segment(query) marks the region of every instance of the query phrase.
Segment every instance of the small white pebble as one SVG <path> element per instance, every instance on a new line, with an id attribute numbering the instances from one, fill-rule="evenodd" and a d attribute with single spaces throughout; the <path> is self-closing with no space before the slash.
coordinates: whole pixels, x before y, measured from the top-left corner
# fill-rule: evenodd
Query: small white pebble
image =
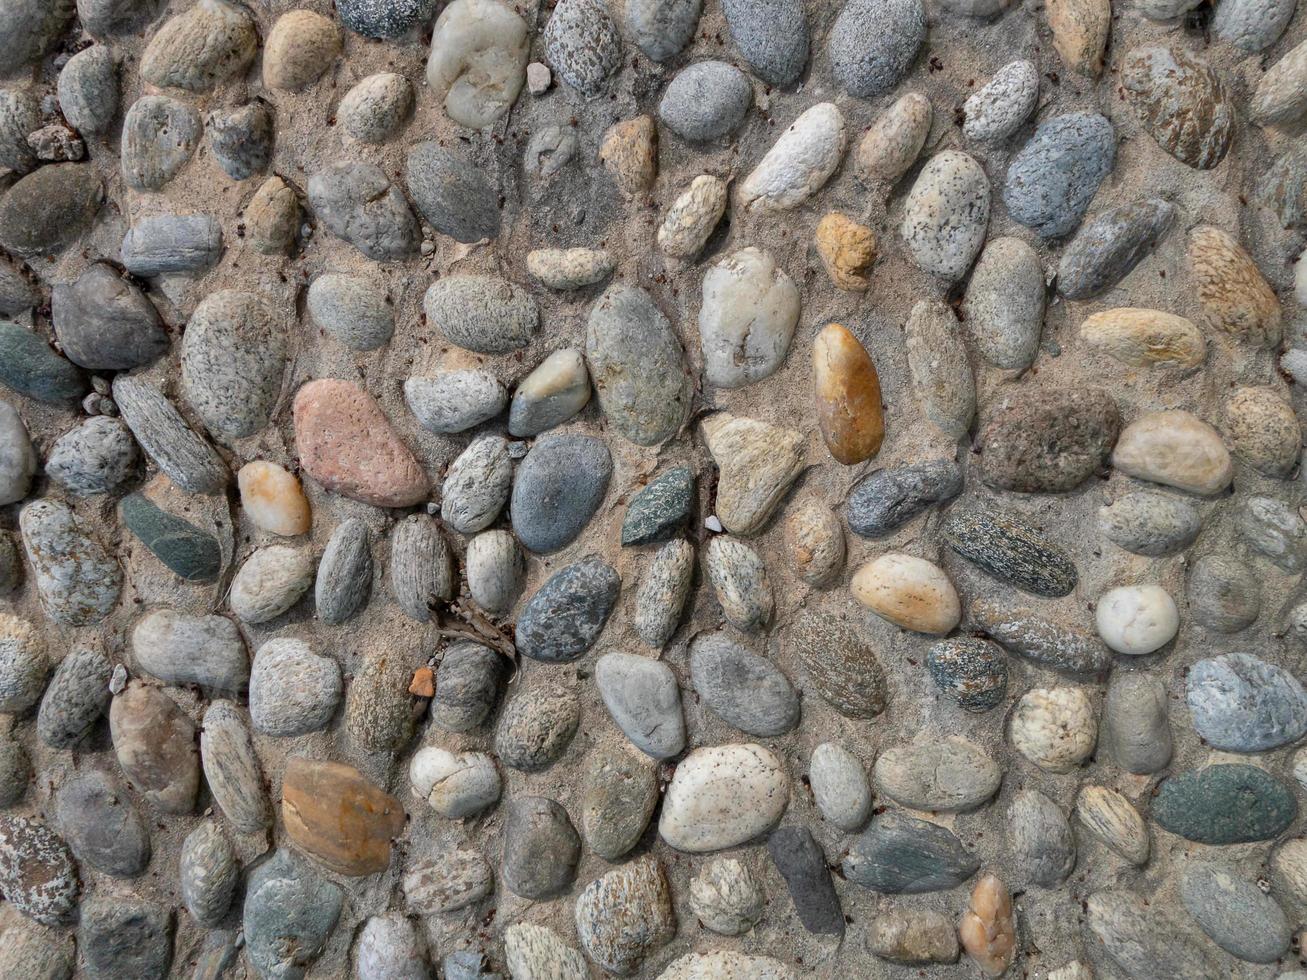
<path id="1" fill-rule="evenodd" d="M 552 82 L 552 76 L 549 67 L 539 62 L 533 62 L 527 66 L 527 84 L 531 94 L 538 96 L 548 91 Z"/>
<path id="2" fill-rule="evenodd" d="M 716 533 L 721 533 L 724 527 L 716 515 L 710 515 L 705 519 L 704 524 L 706 528 Z"/>
<path id="3" fill-rule="evenodd" d="M 128 678 L 128 674 L 126 669 L 123 664 L 118 664 L 114 667 L 109 685 L 110 690 L 113 695 L 118 695 L 125 689 Z"/>

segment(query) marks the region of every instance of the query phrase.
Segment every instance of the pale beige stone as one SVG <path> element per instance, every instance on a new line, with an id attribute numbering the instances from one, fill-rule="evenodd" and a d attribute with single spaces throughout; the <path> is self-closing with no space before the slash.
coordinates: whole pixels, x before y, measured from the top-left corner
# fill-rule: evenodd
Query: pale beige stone
<path id="1" fill-rule="evenodd" d="M 599 152 L 599 159 L 626 198 L 632 199 L 651 189 L 657 176 L 657 129 L 652 116 L 644 115 L 616 123 L 605 132 Z"/>
<path id="2" fill-rule="evenodd" d="M 1112 455 L 1113 466 L 1130 476 L 1203 495 L 1220 494 L 1233 480 L 1233 467 L 1230 455 L 1216 430 L 1192 414 L 1181 409 L 1144 414 L 1122 431 Z"/>
<path id="3" fill-rule="evenodd" d="M 933 635 L 945 635 L 956 627 L 961 617 L 960 601 L 956 591 L 942 569 L 927 560 L 900 553 L 888 553 L 861 567 L 854 575 L 851 588 L 855 597 L 865 606 L 886 620 L 905 629 Z"/>
<path id="4" fill-rule="evenodd" d="M 260 529 L 282 536 L 293 536 L 307 533 L 311 522 L 310 505 L 297 478 L 279 465 L 265 460 L 255 460 L 242 467 L 237 476 L 243 510 Z"/>
<path id="5" fill-rule="evenodd" d="M 870 285 L 869 272 L 877 256 L 877 240 L 871 229 L 838 212 L 829 212 L 818 224 L 815 234 L 816 248 L 831 279 L 838 288 L 851 291 L 865 291 Z"/>
<path id="6" fill-rule="evenodd" d="M 1012 964 L 1016 945 L 1015 924 L 1011 895 L 1001 880 L 993 874 L 986 874 L 976 884 L 971 895 L 969 908 L 962 916 L 958 932 L 963 947 L 985 976 L 995 978 L 1002 976 Z"/>
<path id="7" fill-rule="evenodd" d="M 1142 866 L 1147 862 L 1150 850 L 1150 842 L 1146 823 L 1135 807 L 1120 793 L 1103 786 L 1090 785 L 1082 788 L 1077 798 L 1076 811 L 1080 822 L 1095 838 L 1132 864 Z"/>
<path id="8" fill-rule="evenodd" d="M 1081 324 L 1080 338 L 1120 362 L 1133 367 L 1169 367 L 1188 369 L 1201 364 L 1205 357 L 1206 344 L 1197 327 L 1186 318 L 1161 311 L 1141 308 L 1116 308 L 1093 314 Z"/>
<path id="9" fill-rule="evenodd" d="M 669 257 L 687 261 L 693 260 L 701 251 L 723 216 L 728 198 L 727 183 L 716 176 L 700 175 L 693 180 L 688 188 L 674 201 L 657 233 L 657 241 L 660 249 Z"/>
<path id="10" fill-rule="evenodd" d="M 1188 256 L 1206 326 L 1240 341 L 1271 348 L 1279 344 L 1282 332 L 1282 312 L 1278 299 L 1251 257 L 1231 234 L 1214 226 L 1200 225 L 1190 233 Z"/>
<path id="11" fill-rule="evenodd" d="M 1049 0 L 1045 5 L 1046 18 L 1053 35 L 1054 47 L 1067 67 L 1080 74 L 1096 78 L 1102 71 L 1104 54 L 1111 27 L 1112 13 L 1110 0 Z"/>
<path id="12" fill-rule="evenodd" d="M 1083 763 L 1093 752 L 1097 738 L 1097 724 L 1093 703 L 1084 689 L 1067 687 L 1033 689 L 1022 696 L 1012 715 L 1009 734 L 1014 747 L 1024 756 L 1040 768 L 1053 773 L 1069 773 Z"/>

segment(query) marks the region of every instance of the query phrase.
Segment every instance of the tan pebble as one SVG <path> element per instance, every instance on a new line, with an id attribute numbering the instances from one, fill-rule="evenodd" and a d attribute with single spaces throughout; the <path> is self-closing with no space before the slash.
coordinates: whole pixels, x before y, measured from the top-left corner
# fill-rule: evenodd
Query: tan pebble
<path id="1" fill-rule="evenodd" d="M 702 249 L 723 216 L 728 198 L 727 185 L 721 178 L 709 175 L 700 175 L 693 180 L 689 188 L 678 197 L 669 210 L 657 233 L 657 241 L 660 249 L 670 257 L 688 261 L 694 259 Z"/>
<path id="2" fill-rule="evenodd" d="M 866 179 L 894 182 L 910 169 L 922 150 L 932 124 L 933 110 L 928 97 L 918 93 L 908 93 L 902 97 L 875 121 L 862 139 L 855 153 L 855 167 Z"/>
<path id="3" fill-rule="evenodd" d="M 270 88 L 292 91 L 303 89 L 322 75 L 340 53 L 342 44 L 340 30 L 334 21 L 314 12 L 300 9 L 288 12 L 279 18 L 268 35 L 263 52 L 263 83 Z"/>
<path id="4" fill-rule="evenodd" d="M 1012 964 L 1016 947 L 1015 925 L 1011 895 L 1001 880 L 993 874 L 987 874 L 979 880 L 972 891 L 969 908 L 962 916 L 958 932 L 963 947 L 985 976 L 995 978 L 1002 976 Z"/>
<path id="5" fill-rule="evenodd" d="M 1277 346 L 1281 340 L 1282 314 L 1278 299 L 1250 256 L 1233 236 L 1221 229 L 1204 225 L 1191 231 L 1188 255 L 1206 326 L 1240 340 L 1270 348 Z"/>
<path id="6" fill-rule="evenodd" d="M 846 547 L 842 523 L 826 502 L 810 496 L 800 504 L 787 519 L 784 528 L 785 551 L 799 578 L 810 585 L 819 587 L 830 583 L 842 569 L 845 561 Z"/>
<path id="7" fill-rule="evenodd" d="M 263 530 L 283 536 L 292 536 L 306 533 L 310 527 L 311 515 L 309 503 L 297 478 L 279 465 L 268 461 L 256 460 L 244 465 L 237 474 L 242 507 L 256 526 Z"/>
<path id="8" fill-rule="evenodd" d="M 1287 477 L 1297 465 L 1302 451 L 1302 433 L 1300 424 L 1292 407 L 1275 389 L 1268 387 L 1247 387 L 1234 390 L 1225 405 L 1226 433 L 1235 455 L 1262 474 L 1278 478 Z"/>
<path id="9" fill-rule="evenodd" d="M 1047 974 L 1047 980 L 1094 980 L 1094 976 L 1090 967 L 1079 961 L 1073 961 Z"/>
<path id="10" fill-rule="evenodd" d="M 1145 414 L 1122 431 L 1112 455 L 1112 466 L 1130 476 L 1199 494 L 1210 495 L 1223 491 L 1233 479 L 1233 467 L 1229 453 L 1216 429 L 1182 409 Z"/>
<path id="11" fill-rule="evenodd" d="M 875 917 L 868 934 L 868 946 L 877 957 L 908 965 L 923 965 L 933 963 L 955 963 L 960 955 L 957 935 L 949 919 L 936 911 L 892 908 Z"/>
<path id="12" fill-rule="evenodd" d="M 1067 773 L 1079 766 L 1092 754 L 1097 738 L 1097 724 L 1092 701 L 1083 689 L 1069 687 L 1034 689 L 1024 694 L 1013 712 L 1010 733 L 1013 745 L 1020 753 L 1040 768 L 1052 773 Z"/>
<path id="13" fill-rule="evenodd" d="M 961 617 L 960 601 L 952 584 L 940 568 L 927 560 L 900 553 L 888 553 L 861 567 L 854 575 L 851 587 L 856 599 L 879 616 L 905 629 L 933 635 L 945 635 L 956 627 Z"/>
<path id="14" fill-rule="evenodd" d="M 266 180 L 247 205 L 244 218 L 249 241 L 256 251 L 270 255 L 287 253 L 291 250 L 296 240 L 300 224 L 301 210 L 296 193 L 281 177 L 273 176 Z"/>
<path id="15" fill-rule="evenodd" d="M 835 323 L 825 326 L 813 344 L 814 386 L 818 418 L 824 441 L 835 459 L 846 465 L 860 463 L 876 455 L 881 447 L 885 433 L 881 389 L 876 368 L 862 344 L 845 326 Z"/>
<path id="16" fill-rule="evenodd" d="M 418 697 L 433 698 L 435 693 L 434 672 L 429 666 L 423 666 L 415 669 L 408 689 L 409 693 Z"/>
<path id="17" fill-rule="evenodd" d="M 653 118 L 647 114 L 618 122 L 605 131 L 598 157 L 626 198 L 631 199 L 650 190 L 657 176 L 657 130 Z"/>
<path id="18" fill-rule="evenodd" d="M 1147 862 L 1150 849 L 1148 830 L 1144 820 L 1135 807 L 1121 794 L 1105 787 L 1090 785 L 1082 788 L 1077 798 L 1076 809 L 1080 822 L 1095 838 L 1132 864 L 1142 866 Z"/>
<path id="19" fill-rule="evenodd" d="M 794 430 L 720 412 L 701 423 L 705 442 L 720 470 L 715 513 L 725 530 L 737 535 L 748 536 L 758 533 L 768 521 L 792 484 L 804 468 L 804 437 Z"/>
<path id="20" fill-rule="evenodd" d="M 1048 0 L 1045 6 L 1046 17 L 1053 36 L 1053 44 L 1062 60 L 1072 71 L 1096 78 L 1102 71 L 1104 54 L 1110 31 L 1112 14 L 1110 0 Z"/>
<path id="21" fill-rule="evenodd" d="M 398 800 L 370 782 L 356 769 L 346 764 L 295 757 L 287 764 L 282 787 L 282 816 L 287 835 L 295 846 L 332 871 L 347 876 L 365 876 L 386 870 L 390 862 L 392 839 L 400 835 L 406 821 L 406 812 Z"/>
<path id="22" fill-rule="evenodd" d="M 1093 314 L 1085 320 L 1080 329 L 1081 339 L 1120 362 L 1133 367 L 1171 367 L 1183 369 L 1195 367 L 1204 360 L 1206 351 L 1204 339 L 1196 326 L 1184 317 L 1156 310 L 1137 308 L 1116 308 Z"/>
<path id="23" fill-rule="evenodd" d="M 558 290 L 571 290 L 598 283 L 612 273 L 616 265 L 610 253 L 604 250 L 582 248 L 560 249 L 551 248 L 534 250 L 527 254 L 527 268 L 530 275 L 548 288 Z"/>
<path id="24" fill-rule="evenodd" d="M 1290 896 L 1299 907 L 1307 908 L 1307 838 L 1296 838 L 1286 842 L 1276 851 L 1271 860 L 1271 866 L 1276 884 Z"/>
<path id="25" fill-rule="evenodd" d="M 839 288 L 851 291 L 864 291 L 870 286 L 869 271 L 877 256 L 877 241 L 871 229 L 852 220 L 838 212 L 830 212 L 819 222 L 815 234 L 816 247 L 830 278 Z"/>

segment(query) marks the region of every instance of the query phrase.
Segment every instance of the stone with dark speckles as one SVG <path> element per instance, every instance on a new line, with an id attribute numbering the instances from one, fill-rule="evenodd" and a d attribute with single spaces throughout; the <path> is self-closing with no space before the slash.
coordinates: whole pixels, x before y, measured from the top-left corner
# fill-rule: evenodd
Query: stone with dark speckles
<path id="1" fill-rule="evenodd" d="M 1260 768 L 1242 764 L 1216 764 L 1205 768 L 1171 776 L 1160 784 L 1152 803 L 1152 817 L 1163 829 L 1197 843 L 1218 845 L 1270 840 L 1283 833 L 1297 816 L 1298 806 L 1292 790 Z"/>

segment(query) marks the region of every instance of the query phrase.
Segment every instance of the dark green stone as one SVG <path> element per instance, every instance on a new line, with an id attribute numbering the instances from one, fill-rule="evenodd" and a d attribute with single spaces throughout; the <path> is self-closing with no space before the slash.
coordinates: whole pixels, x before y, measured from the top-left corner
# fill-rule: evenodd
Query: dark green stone
<path id="1" fill-rule="evenodd" d="M 89 390 L 84 376 L 72 363 L 60 356 L 37 334 L 13 322 L 0 322 L 0 382 L 20 394 L 46 403 L 65 404 L 79 401 Z"/>
<path id="2" fill-rule="evenodd" d="M 1152 816 L 1164 829 L 1195 842 L 1217 845 L 1269 840 L 1283 832 L 1297 816 L 1297 804 L 1292 791 L 1261 769 L 1243 764 L 1220 764 L 1169 778 L 1160 785 L 1152 807 Z"/>
<path id="3" fill-rule="evenodd" d="M 217 577 L 221 567 L 221 550 L 217 539 L 188 522 L 161 509 L 140 494 L 132 494 L 121 502 L 122 517 L 127 526 L 162 563 L 186 581 L 211 581 Z"/>
<path id="4" fill-rule="evenodd" d="M 994 578 L 1037 596 L 1050 598 L 1065 597 L 1075 588 L 1078 573 L 1070 557 L 1055 547 L 1038 531 L 1021 520 L 1007 515 L 952 512 L 942 526 L 941 535 L 950 548 Z"/>
<path id="5" fill-rule="evenodd" d="M 842 865 L 845 878 L 869 889 L 888 894 L 915 894 L 954 888 L 972 877 L 980 867 L 980 861 L 966 850 L 958 838 L 945 827 L 897 813 L 889 812 L 876 816 L 868 829 L 853 841 Z"/>
<path id="6" fill-rule="evenodd" d="M 622 529 L 622 546 L 641 545 L 669 540 L 688 523 L 693 509 L 695 490 L 694 474 L 688 466 L 678 466 L 663 473 L 637 494 L 629 504 Z"/>

